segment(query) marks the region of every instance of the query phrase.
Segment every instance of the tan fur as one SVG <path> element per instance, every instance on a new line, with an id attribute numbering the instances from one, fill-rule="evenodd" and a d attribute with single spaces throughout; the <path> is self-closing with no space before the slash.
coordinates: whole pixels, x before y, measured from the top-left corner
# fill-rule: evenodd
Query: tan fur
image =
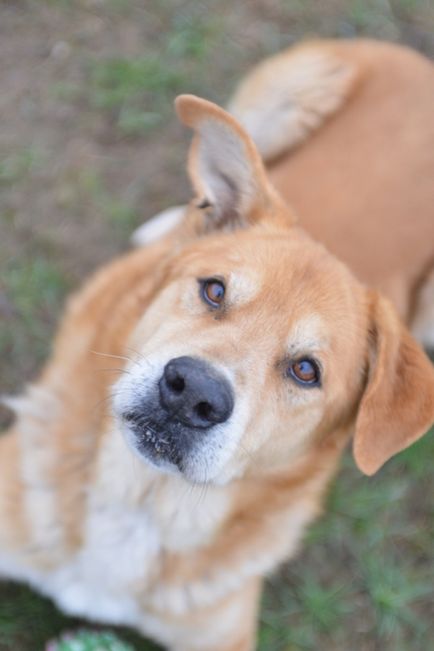
<path id="1" fill-rule="evenodd" d="M 318 515 L 325 490 L 346 443 L 355 430 L 354 451 L 357 464 L 367 474 L 374 472 L 391 456 L 423 434 L 434 420 L 434 370 L 387 300 L 361 284 L 344 265 L 296 225 L 294 215 L 271 184 L 253 142 L 233 118 L 217 106 L 188 95 L 177 99 L 178 114 L 196 132 L 188 166 L 197 195 L 186 211 L 185 220 L 166 237 L 103 268 L 70 302 L 50 360 L 36 385 L 15 403 L 18 414 L 13 428 L 0 440 L 0 573 L 27 581 L 54 599 L 66 612 L 138 628 L 174 651 L 247 651 L 254 648 L 257 606 L 263 577 L 296 551 L 306 526 Z M 132 404 L 156 386 L 166 362 L 183 354 L 206 360 L 230 381 L 235 397 L 234 411 L 227 423 L 211 428 L 215 437 L 204 433 L 187 464 L 168 471 L 145 458 L 125 418 Z M 381 95 L 381 83 L 391 93 L 389 66 L 403 57 L 418 77 L 419 57 L 392 47 L 364 43 L 323 47 L 355 66 L 359 60 L 372 62 L 357 79 L 370 79 L 377 90 L 361 89 L 362 114 L 368 112 L 374 142 L 382 144 L 382 127 L 374 116 L 391 107 L 387 95 Z M 326 182 L 315 176 L 316 154 L 312 153 L 310 174 L 290 157 L 277 161 L 269 174 L 286 198 L 284 176 L 294 168 L 308 205 L 314 178 L 324 194 Z M 321 387 L 303 388 L 288 376 L 288 363 L 306 355 L 315 357 L 323 369 Z M 315 204 L 319 219 L 331 204 L 337 209 L 336 242 L 344 240 L 339 205 L 357 220 L 360 198 L 350 185 L 341 187 L 342 198 Z M 213 312 L 198 295 L 198 278 L 225 278 L 226 292 L 224 305 Z M 397 186 L 421 223 L 428 212 L 405 186 Z M 357 88 L 337 121 L 357 145 L 357 135 L 346 124 L 346 112 L 356 111 Z M 407 266 L 418 256 L 409 251 L 401 276 L 392 273 L 397 293 L 403 299 Z M 374 284 L 391 288 L 389 274 L 381 275 L 382 261 L 374 258 Z M 341 146 L 331 141 L 327 166 L 337 164 Z M 381 212 L 385 202 L 379 190 L 372 200 Z M 378 95 L 374 112 L 362 93 Z M 408 296 L 396 304 L 405 314 Z M 418 124 L 420 131 L 430 131 L 427 122 Z M 426 166 L 428 156 L 412 162 Z M 423 248 L 421 265 L 429 259 Z M 388 250 L 389 261 L 399 254 Z M 334 128 L 332 118 L 323 131 Z M 375 146 L 367 148 L 375 159 Z"/>
<path id="2" fill-rule="evenodd" d="M 253 139 L 263 158 L 267 163 L 301 143 L 344 103 L 360 78 L 362 71 L 348 59 L 336 54 L 334 44 L 323 42 L 316 45 L 309 43 L 278 54 L 261 63 L 241 82 L 228 106 L 228 110 L 241 122 Z"/>
<path id="3" fill-rule="evenodd" d="M 430 61 L 407 48 L 371 41 L 341 41 L 302 47 L 280 55 L 280 66 L 286 61 L 289 75 L 298 57 L 310 48 L 326 58 L 332 57 L 354 71 L 350 97 L 342 105 L 336 115 L 328 119 L 304 144 L 269 165 L 269 178 L 299 216 L 301 224 L 312 236 L 325 244 L 331 252 L 347 263 L 360 280 L 381 290 L 393 301 L 401 316 L 409 322 L 413 317 L 412 307 L 416 300 L 415 293 L 419 291 L 434 264 L 433 244 L 434 236 L 434 122 L 433 118 L 434 92 L 434 67 Z M 266 92 L 260 69 L 250 75 L 249 85 L 259 84 L 254 93 Z M 293 136 L 282 135 L 282 141 L 291 147 Z M 235 109 L 237 116 L 243 123 L 243 109 L 241 105 Z"/>
<path id="4" fill-rule="evenodd" d="M 372 310 L 372 334 L 375 351 L 375 359 L 372 363 L 367 387 L 360 406 L 359 416 L 357 420 L 354 442 L 354 454 L 359 467 L 367 474 L 373 474 L 394 451 L 396 444 L 403 448 L 409 445 L 424 433 L 424 427 L 420 430 L 409 430 L 408 423 L 411 417 L 407 409 L 418 410 L 422 421 L 428 422 L 432 411 L 432 396 L 425 394 L 425 383 L 432 375 L 432 365 L 430 359 L 417 355 L 417 345 L 401 324 L 397 322 L 391 305 L 383 299 L 374 296 Z M 408 387 L 412 387 L 419 399 L 417 404 L 413 401 L 409 406 L 407 401 Z"/>

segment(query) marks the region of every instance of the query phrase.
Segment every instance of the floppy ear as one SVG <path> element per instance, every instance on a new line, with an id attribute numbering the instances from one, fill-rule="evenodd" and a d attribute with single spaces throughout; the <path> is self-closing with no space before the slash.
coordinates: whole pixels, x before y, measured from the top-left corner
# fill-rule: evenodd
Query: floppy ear
<path id="1" fill-rule="evenodd" d="M 268 182 L 262 161 L 252 140 L 232 116 L 221 108 L 206 100 L 190 95 L 181 95 L 176 100 L 175 105 L 180 120 L 196 132 L 190 151 L 189 164 L 189 172 L 195 190 L 202 201 L 208 220 L 207 226 L 212 228 L 247 225 L 260 219 L 266 209 L 269 212 L 278 207 L 282 208 L 283 204 L 277 194 Z"/>
<path id="2" fill-rule="evenodd" d="M 424 434 L 434 422 L 434 366 L 403 325 L 391 304 L 385 299 L 375 293 L 373 297 L 372 334 L 372 352 L 367 385 L 358 411 L 353 447 L 354 458 L 359 468 L 367 475 L 373 474 L 392 456 L 408 446 Z"/>

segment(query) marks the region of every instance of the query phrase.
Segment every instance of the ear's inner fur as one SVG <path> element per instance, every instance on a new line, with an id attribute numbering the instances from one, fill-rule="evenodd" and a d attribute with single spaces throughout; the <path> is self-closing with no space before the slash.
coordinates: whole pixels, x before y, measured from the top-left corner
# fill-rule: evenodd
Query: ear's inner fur
<path id="1" fill-rule="evenodd" d="M 262 162 L 253 142 L 232 116 L 222 109 L 211 103 L 193 96 L 180 96 L 177 100 L 176 105 L 180 120 L 195 130 L 195 134 L 189 156 L 189 171 L 193 186 L 199 196 L 206 198 L 206 203 L 201 202 L 200 207 L 212 208 L 207 214 L 206 229 L 236 227 L 249 224 L 263 208 L 271 195 Z"/>

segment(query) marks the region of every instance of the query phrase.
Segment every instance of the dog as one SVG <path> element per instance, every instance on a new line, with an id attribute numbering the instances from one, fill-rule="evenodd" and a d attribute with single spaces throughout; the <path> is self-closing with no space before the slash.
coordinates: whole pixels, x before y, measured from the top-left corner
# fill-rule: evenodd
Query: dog
<path id="1" fill-rule="evenodd" d="M 308 43 L 263 63 L 244 80 L 230 105 L 235 117 L 215 104 L 190 95 L 179 96 L 175 105 L 181 121 L 195 131 L 188 162 L 195 196 L 189 205 L 156 219 L 136 236 L 143 245 L 99 271 L 69 302 L 50 360 L 36 383 L 22 397 L 8 399 L 18 417 L 0 441 L 0 572 L 5 577 L 25 581 L 53 599 L 65 613 L 136 628 L 173 651 L 247 651 L 254 648 L 258 603 L 264 577 L 296 552 L 305 528 L 319 514 L 324 494 L 350 438 L 356 463 L 364 474 L 374 474 L 388 459 L 424 434 L 434 421 L 434 371 L 430 361 L 402 321 L 417 325 L 423 343 L 432 314 L 429 300 L 433 258 L 432 147 L 432 65 L 422 57 L 398 46 L 357 41 Z"/>

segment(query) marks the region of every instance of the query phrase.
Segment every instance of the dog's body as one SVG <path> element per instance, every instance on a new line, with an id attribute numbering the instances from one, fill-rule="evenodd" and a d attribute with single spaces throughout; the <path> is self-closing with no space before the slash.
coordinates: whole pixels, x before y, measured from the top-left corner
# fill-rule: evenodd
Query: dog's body
<path id="1" fill-rule="evenodd" d="M 278 56 L 265 63 L 246 80 L 232 101 L 233 112 L 245 125 L 255 141 L 261 143 L 272 124 L 277 138 L 283 130 L 278 118 L 260 121 L 261 109 L 267 97 L 278 95 L 265 84 L 280 82 L 276 67 L 282 67 L 281 76 L 306 66 L 306 75 L 319 97 L 307 98 L 315 117 L 321 116 L 322 105 L 330 101 L 330 93 L 343 100 L 343 107 L 322 126 L 313 132 L 307 143 L 286 155 L 281 136 L 274 149 L 263 149 L 269 162 L 268 174 L 273 184 L 294 209 L 305 229 L 340 259 L 365 283 L 378 288 L 393 301 L 401 316 L 410 323 L 417 308 L 416 294 L 434 269 L 434 119 L 434 71 L 432 62 L 409 50 L 370 41 L 354 43 L 342 41 L 324 45 L 320 54 L 308 47 Z M 329 80 L 326 97 L 321 97 L 321 79 L 315 78 L 319 74 Z M 281 114 L 292 111 L 289 105 L 281 109 Z M 431 338 L 434 337 L 434 322 L 431 320 Z"/>
<path id="2" fill-rule="evenodd" d="M 186 96 L 177 103 L 181 119 L 197 131 L 189 167 L 200 202 L 192 202 L 181 225 L 148 248 L 138 250 L 102 270 L 70 304 L 50 362 L 37 385 L 15 403 L 18 420 L 0 443 L 0 570 L 5 576 L 26 580 L 51 597 L 67 612 L 105 621 L 132 625 L 177 651 L 244 651 L 253 648 L 257 604 L 264 575 L 293 554 L 307 524 L 319 513 L 322 495 L 352 432 L 356 463 L 370 475 L 388 458 L 423 434 L 434 420 L 434 372 L 427 358 L 414 342 L 387 301 L 359 283 L 345 267 L 295 225 L 292 213 L 269 183 L 253 143 L 230 116 L 214 105 Z M 300 114 L 282 150 L 272 128 L 269 137 L 250 110 L 273 95 L 255 71 L 231 104 L 270 160 L 270 176 L 284 197 L 292 201 L 313 234 L 322 212 L 336 215 L 336 227 L 328 217 L 328 246 L 350 263 L 358 276 L 389 293 L 401 314 L 409 320 L 420 295 L 425 302 L 418 318 L 425 333 L 429 315 L 429 265 L 434 257 L 431 187 L 422 175 L 432 168 L 432 152 L 423 137 L 432 137 L 433 121 L 427 105 L 426 76 L 433 80 L 432 68 L 419 56 L 392 46 L 356 44 L 304 46 L 315 86 L 324 74 L 323 98 L 307 93 L 310 75 L 302 76 Z M 411 170 L 417 170 L 418 190 L 387 150 L 383 160 L 391 163 L 381 178 L 400 196 L 388 205 L 379 189 L 378 171 L 367 165 L 363 203 L 355 196 L 359 170 L 365 167 L 356 153 L 358 113 L 367 114 L 375 136 L 370 144 L 362 133 L 362 154 L 375 158 L 384 125 L 391 126 L 397 109 L 389 100 L 389 80 L 396 92 L 405 81 L 421 94 L 416 104 L 425 121 L 401 145 L 412 154 Z M 347 100 L 348 105 L 290 157 L 281 155 Z M 349 169 L 341 195 L 327 200 L 333 167 Z M 353 157 L 340 163 L 342 139 L 333 133 L 342 121 Z M 366 234 L 360 218 L 367 211 L 386 218 L 386 228 L 376 221 Z M 410 247 L 402 245 L 402 230 L 408 212 L 415 234 Z M 369 112 L 371 92 L 376 98 L 377 84 L 387 89 L 374 116 Z M 342 219 L 357 220 L 354 260 L 348 259 L 353 235 Z M 398 207 L 395 239 L 387 237 L 393 206 Z M 281 101 L 271 125 L 282 131 L 288 118 L 279 121 Z M 373 251 L 381 233 L 388 250 Z M 395 125 L 381 146 L 390 148 Z M 413 115 L 413 102 L 401 114 Z M 321 168 L 325 177 L 311 181 Z M 286 88 L 282 76 L 275 90 Z"/>

